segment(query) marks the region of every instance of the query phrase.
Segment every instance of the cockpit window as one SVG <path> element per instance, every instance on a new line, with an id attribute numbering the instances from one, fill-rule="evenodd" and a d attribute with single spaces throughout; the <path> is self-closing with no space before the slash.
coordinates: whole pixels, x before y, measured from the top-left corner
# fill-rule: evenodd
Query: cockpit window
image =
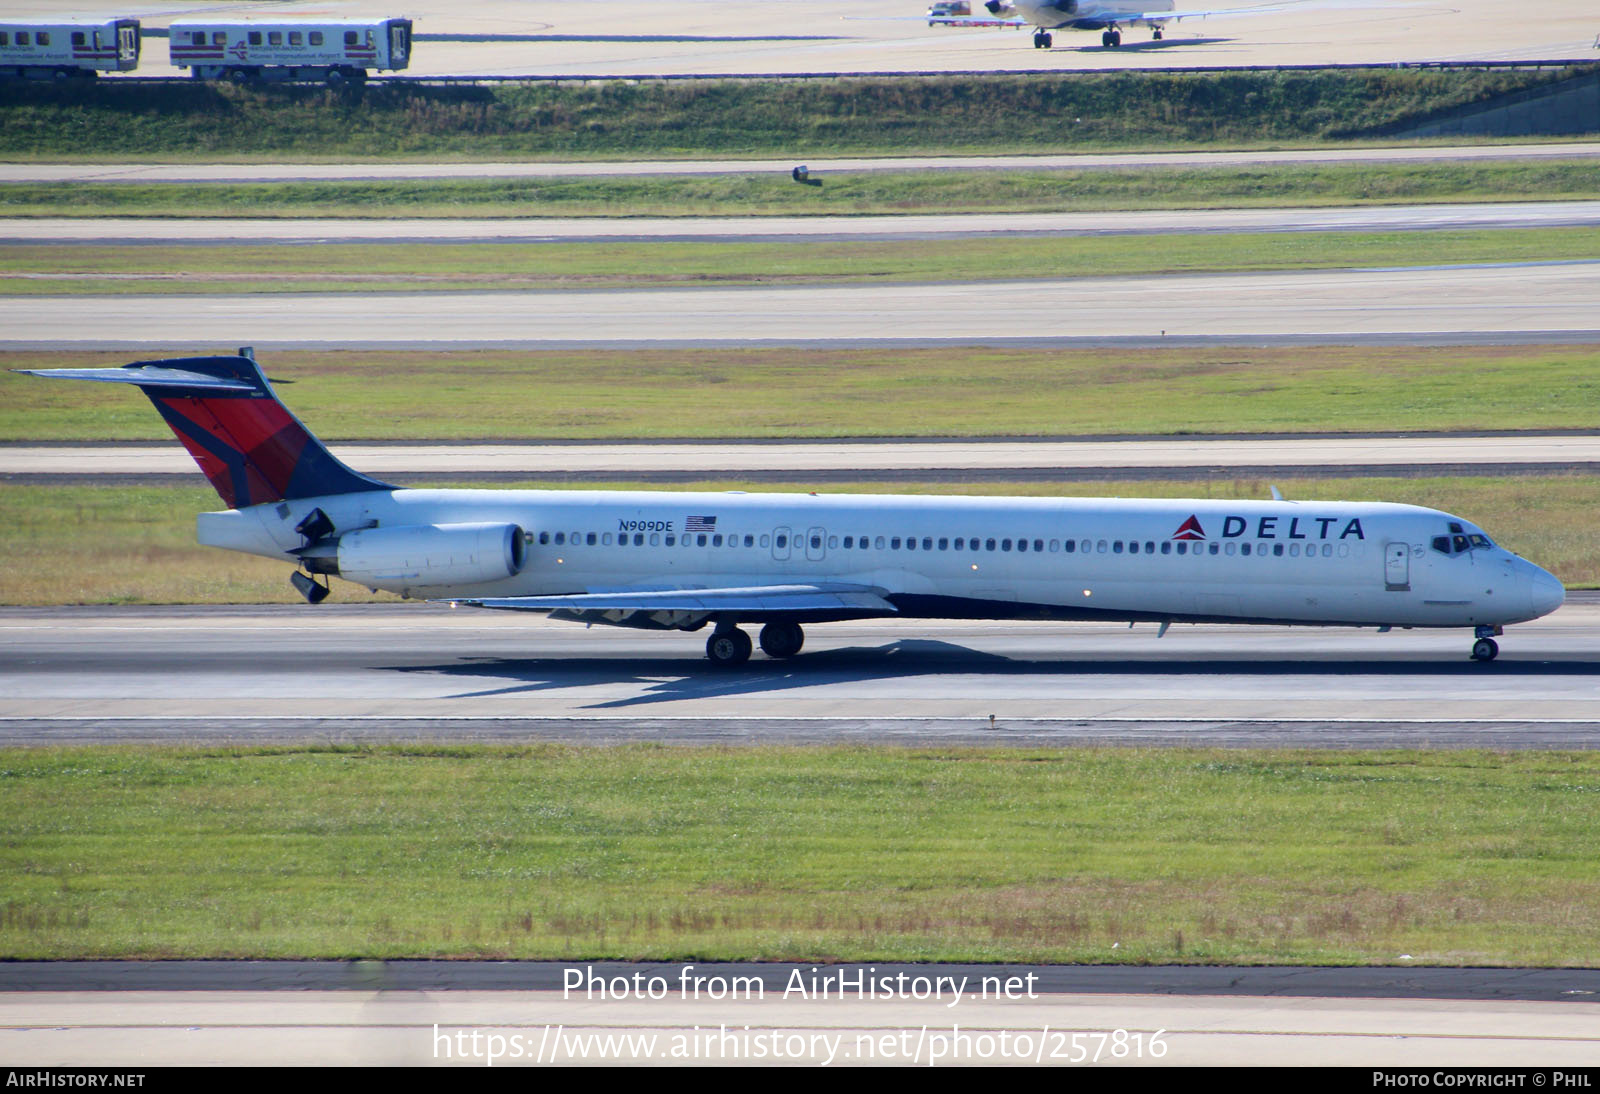
<path id="1" fill-rule="evenodd" d="M 1446 555 L 1465 553 L 1471 550 L 1492 548 L 1493 544 L 1488 538 L 1480 533 L 1465 534 L 1462 525 L 1456 522 L 1450 522 L 1451 535 L 1432 536 L 1431 545 L 1434 550 Z"/>

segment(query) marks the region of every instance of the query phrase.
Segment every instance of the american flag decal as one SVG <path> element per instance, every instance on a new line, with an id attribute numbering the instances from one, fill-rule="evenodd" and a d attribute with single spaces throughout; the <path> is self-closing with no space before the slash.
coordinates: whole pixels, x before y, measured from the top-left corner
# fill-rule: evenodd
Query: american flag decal
<path id="1" fill-rule="evenodd" d="M 685 522 L 685 532 L 707 532 L 715 529 L 717 516 L 687 516 Z"/>

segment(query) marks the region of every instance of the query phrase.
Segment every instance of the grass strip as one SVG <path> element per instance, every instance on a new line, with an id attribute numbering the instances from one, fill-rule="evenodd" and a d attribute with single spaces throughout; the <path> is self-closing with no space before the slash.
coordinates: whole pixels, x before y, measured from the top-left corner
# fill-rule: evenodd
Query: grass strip
<path id="1" fill-rule="evenodd" d="M 298 603 L 286 564 L 199 546 L 194 539 L 194 514 L 223 507 L 209 487 L 98 485 L 47 486 L 0 484 L 0 588 L 0 604 Z M 1600 585 L 1600 479 L 1590 475 L 1494 478 L 1338 479 L 1284 479 L 1273 482 L 1290 498 L 1305 500 L 1390 501 L 1429 506 L 1462 515 L 1481 525 L 1502 545 L 1544 566 L 1571 587 Z M 920 483 L 829 485 L 823 493 L 969 494 L 991 496 L 1268 498 L 1265 480 L 1232 480 L 1223 482 Z M 805 486 L 784 487 L 730 481 L 689 484 L 671 489 L 745 490 L 800 493 Z M 335 581 L 335 599 L 346 602 L 396 599 L 344 581 Z M 659 486 L 620 483 L 580 487 L 584 489 L 629 488 L 659 490 Z"/>
<path id="2" fill-rule="evenodd" d="M 1383 346 L 1130 348 L 992 347 L 977 345 L 921 348 L 827 348 L 797 353 L 788 347 L 543 351 L 283 351 L 262 358 L 269 376 L 295 382 L 280 392 L 297 415 L 326 440 L 773 438 L 916 436 L 1032 436 L 1595 428 L 1600 395 L 1600 346 Z M 101 367 L 164 355 L 158 347 L 136 353 L 0 351 L 0 440 L 171 440 L 170 432 L 141 396 L 110 385 L 51 383 L 5 371 L 18 368 Z M 984 307 L 984 294 L 974 291 L 973 308 Z"/>
<path id="3" fill-rule="evenodd" d="M 1247 168 L 1150 168 L 1047 171 L 929 171 L 815 175 L 816 185 L 796 186 L 786 172 L 740 175 L 363 182 L 208 183 L 73 183 L 0 185 L 0 216 L 320 217 L 456 217 L 830 215 L 930 213 L 1107 211 L 1153 209 L 1593 199 L 1599 189 L 1592 161 L 1572 161 L 1317 165 L 1276 165 Z"/>
<path id="4" fill-rule="evenodd" d="M 1387 68 L 1275 72 L 1006 74 L 812 79 L 655 81 L 646 79 L 449 87 L 394 84 L 339 91 L 297 86 L 240 87 L 203 81 L 138 86 L 109 80 L 82 86 L 20 84 L 0 97 L 0 156 L 166 156 L 577 157 L 718 154 L 812 157 L 837 152 L 1096 149 L 1232 142 L 1254 145 L 1383 136 L 1457 108 L 1487 105 L 1509 93 L 1583 77 L 1592 65 L 1538 70 L 1424 70 Z"/>
<path id="5" fill-rule="evenodd" d="M 932 240 L 841 240 L 765 242 L 640 242 L 398 245 L 94 246 L 20 245 L 0 248 L 0 292 L 15 295 L 93 293 L 336 292 L 644 288 L 825 283 L 879 284 L 930 281 L 988 281 L 1042 278 L 1588 259 L 1600 252 L 1600 228 L 1358 233 L 1329 232 L 1003 237 Z"/>
<path id="6" fill-rule="evenodd" d="M 1600 760 L 1594 753 L 1356 752 L 1103 749 L 518 747 L 412 746 L 8 749 L 0 761 L 7 806 L 0 821 L 0 946 L 9 958 L 493 958 L 1360 964 L 1591 966 L 1600 913 L 1595 809 Z"/>

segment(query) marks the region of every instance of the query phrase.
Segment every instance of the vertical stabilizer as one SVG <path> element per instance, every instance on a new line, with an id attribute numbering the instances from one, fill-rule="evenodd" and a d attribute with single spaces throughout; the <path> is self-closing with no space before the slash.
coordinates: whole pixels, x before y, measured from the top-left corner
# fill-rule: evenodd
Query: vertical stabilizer
<path id="1" fill-rule="evenodd" d="M 389 485 L 360 474 L 340 462 L 282 405 L 254 359 L 243 350 L 240 356 L 190 357 L 137 362 L 119 368 L 91 369 L 21 370 L 37 376 L 134 384 L 148 396 L 230 509 L 289 499 L 392 489 Z"/>

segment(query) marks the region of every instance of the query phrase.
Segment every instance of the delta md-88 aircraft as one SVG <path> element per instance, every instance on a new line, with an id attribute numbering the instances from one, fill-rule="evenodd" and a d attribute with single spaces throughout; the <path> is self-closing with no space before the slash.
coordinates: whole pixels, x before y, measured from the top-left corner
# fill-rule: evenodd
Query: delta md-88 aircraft
<path id="1" fill-rule="evenodd" d="M 152 400 L 229 508 L 197 517 L 198 539 L 205 545 L 278 559 L 297 567 L 290 579 L 311 604 L 326 597 L 331 574 L 374 590 L 490 608 L 542 612 L 563 620 L 689 632 L 711 625 L 706 654 L 718 666 L 738 666 L 753 653 L 745 625 L 758 625 L 761 650 L 777 659 L 800 652 L 806 625 L 868 618 L 1147 621 L 1166 629 L 1173 622 L 1472 629 L 1472 658 L 1492 661 L 1503 626 L 1544 616 L 1562 604 L 1565 590 L 1551 574 L 1497 546 L 1474 523 L 1448 513 L 1409 505 L 1341 502 L 1004 498 L 665 492 L 400 489 L 342 465 L 282 404 L 247 349 L 237 355 L 156 360 L 103 369 L 29 370 L 34 375 L 134 384 Z"/>

